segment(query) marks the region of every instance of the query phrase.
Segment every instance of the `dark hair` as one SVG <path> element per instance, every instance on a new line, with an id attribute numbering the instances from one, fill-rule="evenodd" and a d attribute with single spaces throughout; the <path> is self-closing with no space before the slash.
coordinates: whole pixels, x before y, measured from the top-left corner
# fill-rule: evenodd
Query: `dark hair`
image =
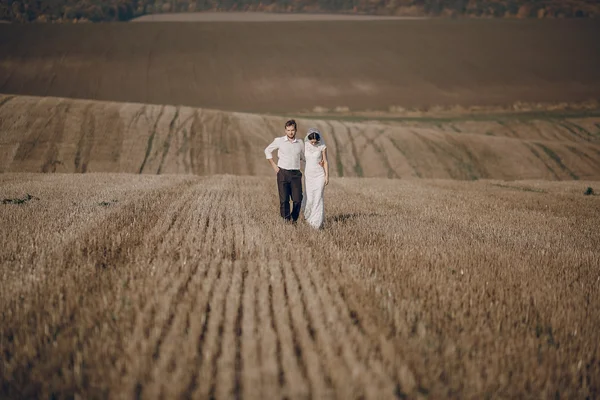
<path id="1" fill-rule="evenodd" d="M 296 131 L 297 129 L 297 125 L 295 120 L 291 119 L 292 120 L 288 120 L 285 125 L 285 129 L 286 128 L 290 126 L 293 126 Z"/>
<path id="2" fill-rule="evenodd" d="M 315 132 L 311 132 L 308 136 L 308 139 L 311 140 L 315 140 L 320 141 L 320 136 L 319 134 Z"/>

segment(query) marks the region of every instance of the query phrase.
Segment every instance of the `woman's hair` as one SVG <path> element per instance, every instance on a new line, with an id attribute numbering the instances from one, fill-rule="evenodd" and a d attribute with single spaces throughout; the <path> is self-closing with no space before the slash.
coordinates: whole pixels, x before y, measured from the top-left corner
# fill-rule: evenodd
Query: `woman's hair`
<path id="1" fill-rule="evenodd" d="M 320 137 L 319 133 L 315 132 L 312 132 L 308 134 L 308 140 L 315 140 L 320 141 Z"/>

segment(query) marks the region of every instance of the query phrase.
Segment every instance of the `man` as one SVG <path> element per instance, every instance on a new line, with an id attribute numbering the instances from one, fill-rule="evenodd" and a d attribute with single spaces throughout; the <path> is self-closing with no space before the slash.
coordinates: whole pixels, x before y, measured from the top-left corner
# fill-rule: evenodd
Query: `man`
<path id="1" fill-rule="evenodd" d="M 265 149 L 266 158 L 269 162 L 277 175 L 277 182 L 280 204 L 280 211 L 281 217 L 288 221 L 296 222 L 299 216 L 302 202 L 302 174 L 300 170 L 301 165 L 301 161 L 304 161 L 304 153 L 305 145 L 303 141 L 296 138 L 297 126 L 295 120 L 288 120 L 285 125 L 285 136 L 275 138 L 273 142 Z M 273 150 L 278 150 L 278 161 L 276 165 L 273 159 Z M 291 213 L 289 201 L 290 197 L 293 203 Z"/>

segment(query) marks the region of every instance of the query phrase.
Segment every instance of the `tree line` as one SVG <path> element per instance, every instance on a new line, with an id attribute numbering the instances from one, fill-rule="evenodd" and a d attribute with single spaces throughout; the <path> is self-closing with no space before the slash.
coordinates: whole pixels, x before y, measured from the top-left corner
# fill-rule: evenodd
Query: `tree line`
<path id="1" fill-rule="evenodd" d="M 82 22 L 127 21 L 136 17 L 149 14 L 179 12 L 218 11 L 308 12 L 312 13 L 327 12 L 337 12 L 357 14 L 412 16 L 525 18 L 591 18 L 600 16 L 600 3 L 596 0 L 0 0 L 0 20 L 19 23 L 36 22 Z"/>

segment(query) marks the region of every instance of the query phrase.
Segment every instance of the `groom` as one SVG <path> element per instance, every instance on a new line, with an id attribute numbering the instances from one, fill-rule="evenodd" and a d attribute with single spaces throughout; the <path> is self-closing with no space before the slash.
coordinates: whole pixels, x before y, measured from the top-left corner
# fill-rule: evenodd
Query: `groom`
<path id="1" fill-rule="evenodd" d="M 285 136 L 275 138 L 271 144 L 265 150 L 266 158 L 269 162 L 277 175 L 277 182 L 280 204 L 280 209 L 281 217 L 288 221 L 296 222 L 299 216 L 302 202 L 302 174 L 300 170 L 301 165 L 301 161 L 305 161 L 304 154 L 304 141 L 296 139 L 297 127 L 295 120 L 288 120 L 285 125 Z M 276 165 L 273 159 L 273 150 L 278 150 L 278 161 Z M 289 201 L 290 196 L 293 204 L 291 214 Z"/>

